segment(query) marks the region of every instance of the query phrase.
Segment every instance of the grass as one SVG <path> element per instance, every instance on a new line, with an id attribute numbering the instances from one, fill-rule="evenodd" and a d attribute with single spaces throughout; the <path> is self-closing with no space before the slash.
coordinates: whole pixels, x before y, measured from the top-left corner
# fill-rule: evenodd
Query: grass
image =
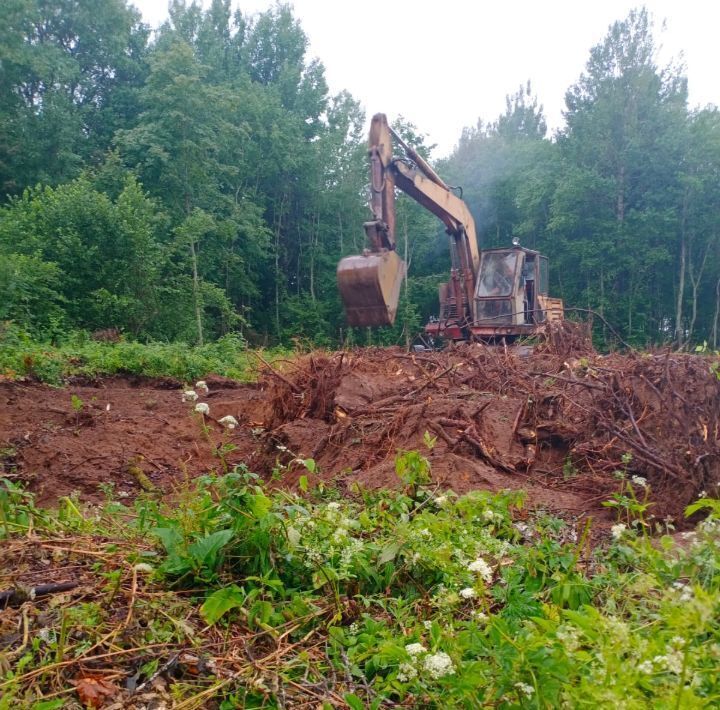
<path id="1" fill-rule="evenodd" d="M 720 522 L 712 514 L 678 545 L 668 534 L 650 538 L 641 517 L 618 527 L 606 546 L 590 551 L 587 525 L 576 527 L 539 511 L 524 511 L 522 493 L 476 493 L 460 497 L 427 486 L 428 462 L 417 452 L 404 452 L 397 463 L 405 488 L 397 492 L 357 490 L 351 500 L 321 488 L 296 495 L 267 488 L 243 466 L 222 477 L 203 477 L 179 490 L 171 503 L 144 496 L 129 505 L 117 500 L 110 485 L 104 506 L 84 510 L 75 499 L 63 499 L 55 510 L 37 509 L 30 494 L 6 479 L 0 494 L 0 532 L 4 583 L 75 580 L 77 589 L 22 602 L 0 614 L 0 707 L 57 708 L 78 700 L 93 708 L 105 703 L 162 702 L 177 708 L 292 708 L 471 707 L 532 708 L 569 707 L 688 708 L 717 706 L 720 701 L 720 577 Z"/>
<path id="2" fill-rule="evenodd" d="M 74 334 L 58 346 L 36 340 L 14 326 L 0 324 L 0 380 L 13 380 L 23 377 L 31 377 L 39 381 L 58 386 L 72 377 L 89 377 L 119 375 L 135 375 L 147 377 L 170 377 L 186 382 L 191 382 L 210 373 L 245 381 L 254 379 L 257 360 L 241 338 L 231 334 L 213 343 L 194 347 L 181 343 L 145 343 L 122 341 L 114 343 L 93 341 L 84 333 Z"/>

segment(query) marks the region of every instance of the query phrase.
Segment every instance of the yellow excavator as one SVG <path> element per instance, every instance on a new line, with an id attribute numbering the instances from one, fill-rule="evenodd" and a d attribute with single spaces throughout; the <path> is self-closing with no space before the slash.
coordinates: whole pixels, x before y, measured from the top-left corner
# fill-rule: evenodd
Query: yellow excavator
<path id="1" fill-rule="evenodd" d="M 450 237 L 451 265 L 450 280 L 439 287 L 440 313 L 425 326 L 425 333 L 433 338 L 453 340 L 513 341 L 516 337 L 538 335 L 547 323 L 564 319 L 562 300 L 548 297 L 548 259 L 536 251 L 524 248 L 514 239 L 512 248 L 487 249 L 480 253 L 473 218 L 467 206 L 412 147 L 405 144 L 389 125 L 385 114 L 376 114 L 372 119 L 369 139 L 371 220 L 364 224 L 369 246 L 362 254 L 343 258 L 337 266 L 337 281 L 349 326 L 373 327 L 392 324 L 395 319 L 402 282 L 406 274 L 406 265 L 396 252 L 395 225 L 395 188 L 400 189 L 440 219 Z M 403 149 L 404 157 L 394 157 L 393 138 Z"/>

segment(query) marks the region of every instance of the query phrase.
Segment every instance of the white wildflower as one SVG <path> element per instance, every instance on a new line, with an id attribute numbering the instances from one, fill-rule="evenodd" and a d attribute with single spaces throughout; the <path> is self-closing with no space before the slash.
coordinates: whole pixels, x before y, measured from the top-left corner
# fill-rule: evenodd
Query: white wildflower
<path id="1" fill-rule="evenodd" d="M 482 516 L 485 520 L 490 521 L 491 521 L 496 517 L 494 511 L 490 509 L 487 509 L 483 511 Z"/>
<path id="2" fill-rule="evenodd" d="M 641 476 L 637 475 L 632 475 L 631 480 L 632 484 L 645 488 L 647 487 L 647 479 Z"/>
<path id="3" fill-rule="evenodd" d="M 145 574 L 150 574 L 153 572 L 153 568 L 150 564 L 144 563 L 138 563 L 134 565 L 133 569 L 136 573 Z"/>
<path id="4" fill-rule="evenodd" d="M 488 584 L 492 581 L 493 573 L 492 569 L 483 558 L 478 557 L 478 558 L 469 564 L 467 570 L 478 573 L 487 584 Z"/>
<path id="5" fill-rule="evenodd" d="M 683 665 L 683 656 L 682 652 L 676 652 L 678 651 L 664 655 L 656 656 L 653 660 L 654 664 L 659 666 L 672 673 L 679 675 L 682 673 Z"/>
<path id="6" fill-rule="evenodd" d="M 288 450 L 286 446 L 282 445 L 276 445 L 276 449 L 279 451 L 284 452 Z"/>
<path id="7" fill-rule="evenodd" d="M 606 628 L 610 636 L 614 638 L 619 644 L 627 643 L 629 638 L 629 628 L 627 624 L 613 617 L 609 617 L 606 622 Z"/>
<path id="8" fill-rule="evenodd" d="M 412 657 L 415 657 L 428 651 L 421 643 L 415 642 L 406 645 L 405 648 L 406 652 Z"/>
<path id="9" fill-rule="evenodd" d="M 627 527 L 624 523 L 619 523 L 612 526 L 611 531 L 612 536 L 615 540 L 619 540 L 623 535 Z"/>
<path id="10" fill-rule="evenodd" d="M 417 669 L 410 663 L 401 663 L 398 670 L 397 680 L 404 683 L 414 679 L 417 677 L 418 673 Z"/>
<path id="11" fill-rule="evenodd" d="M 527 524 L 522 522 L 517 522 L 512 525 L 520 534 L 523 539 L 526 540 L 530 539 L 532 536 L 532 531 L 531 527 Z"/>
<path id="12" fill-rule="evenodd" d="M 332 541 L 336 543 L 341 543 L 347 537 L 348 533 L 346 529 L 342 527 L 338 527 L 333 534 Z"/>
<path id="13" fill-rule="evenodd" d="M 198 398 L 197 393 L 193 390 L 185 390 L 182 395 L 182 402 L 196 402 Z"/>
<path id="14" fill-rule="evenodd" d="M 477 610 L 473 612 L 473 617 L 476 621 L 480 622 L 484 622 L 488 620 L 488 615 L 484 612 L 480 610 Z"/>
<path id="15" fill-rule="evenodd" d="M 464 599 L 474 599 L 477 595 L 476 591 L 471 587 L 467 587 L 459 591 L 459 595 Z"/>
<path id="16" fill-rule="evenodd" d="M 200 391 L 203 395 L 207 395 L 209 393 L 209 389 L 206 382 L 203 380 L 196 382 L 195 386 L 195 390 Z"/>
<path id="17" fill-rule="evenodd" d="M 438 679 L 445 676 L 455 674 L 455 669 L 452 660 L 447 653 L 441 651 L 425 657 L 423 666 L 425 670 L 432 679 Z"/>
<path id="18" fill-rule="evenodd" d="M 425 620 L 423 623 L 423 625 L 426 630 L 430 630 L 432 627 L 432 621 L 430 620 Z"/>
<path id="19" fill-rule="evenodd" d="M 701 490 L 698 496 L 699 499 L 705 498 L 707 497 L 707 493 L 706 490 Z"/>
<path id="20" fill-rule="evenodd" d="M 208 403 L 204 403 L 200 402 L 202 403 L 197 403 L 195 406 L 195 411 L 202 414 L 206 416 L 209 415 L 210 409 Z"/>
<path id="21" fill-rule="evenodd" d="M 331 510 L 336 511 L 334 510 L 339 510 L 341 506 L 339 502 L 333 501 L 329 502 L 326 506 L 327 510 Z"/>
<path id="22" fill-rule="evenodd" d="M 443 495 L 434 498 L 433 503 L 438 507 L 443 507 L 447 502 L 447 496 Z"/>
<path id="23" fill-rule="evenodd" d="M 227 415 L 218 420 L 219 424 L 226 428 L 231 430 L 237 427 L 238 422 L 234 416 L 230 415 Z"/>
<path id="24" fill-rule="evenodd" d="M 568 652 L 573 653 L 577 650 L 580 644 L 580 635 L 578 629 L 572 626 L 567 626 L 563 625 L 558 628 L 556 632 L 556 637 L 561 641 Z"/>
<path id="25" fill-rule="evenodd" d="M 528 698 L 529 698 L 534 694 L 535 690 L 533 686 L 526 684 L 522 682 L 517 682 L 519 683 L 515 683 L 515 687 Z"/>
<path id="26" fill-rule="evenodd" d="M 637 669 L 640 673 L 648 675 L 652 673 L 654 668 L 652 661 L 648 660 L 638 664 Z"/>

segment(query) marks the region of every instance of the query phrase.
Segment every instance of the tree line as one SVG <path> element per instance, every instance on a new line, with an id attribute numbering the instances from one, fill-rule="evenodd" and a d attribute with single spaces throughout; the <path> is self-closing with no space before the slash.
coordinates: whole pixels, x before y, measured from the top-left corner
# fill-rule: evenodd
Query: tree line
<path id="1" fill-rule="evenodd" d="M 280 4 L 255 16 L 231 9 L 230 0 L 214 0 L 208 8 L 173 0 L 167 21 L 153 34 L 126 0 L 7 0 L 0 10 L 0 320 L 15 322 L 38 336 L 57 338 L 69 330 L 116 328 L 135 338 L 201 342 L 237 331 L 255 343 L 290 342 L 297 337 L 328 345 L 344 342 L 393 342 L 416 330 L 437 307 L 437 284 L 448 277 L 448 244 L 436 220 L 406 198 L 398 203 L 398 246 L 410 265 L 396 327 L 373 333 L 347 331 L 334 279 L 338 258 L 363 249 L 367 194 L 365 115 L 349 92 L 330 93 L 321 61 L 307 56 L 308 39 L 290 7 Z M 584 72 L 566 94 L 565 128 L 548 137 L 543 110 L 529 85 L 509 96 L 504 114 L 465 130 L 452 154 L 436 165 L 448 182 L 460 184 L 478 225 L 482 247 L 509 245 L 513 236 L 550 256 L 552 291 L 569 305 L 600 314 L 595 331 L 603 339 L 606 321 L 630 344 L 717 342 L 720 299 L 720 117 L 715 107 L 689 110 L 683 66 L 658 67 L 651 17 L 644 8 L 611 25 L 605 40 L 591 50 Z M 395 129 L 429 157 L 433 149 L 411 123 L 401 119 Z"/>

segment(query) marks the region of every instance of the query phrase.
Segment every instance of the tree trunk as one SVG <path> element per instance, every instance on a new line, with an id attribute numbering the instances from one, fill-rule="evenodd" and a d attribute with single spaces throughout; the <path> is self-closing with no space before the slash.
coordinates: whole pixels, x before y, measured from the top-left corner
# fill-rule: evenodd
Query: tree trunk
<path id="1" fill-rule="evenodd" d="M 275 290 L 275 324 L 276 336 L 280 338 L 280 235 L 286 200 L 286 195 L 284 194 L 281 199 L 280 206 L 276 219 L 274 248 Z"/>
<path id="2" fill-rule="evenodd" d="M 190 246 L 193 276 L 193 293 L 198 339 L 198 344 L 202 346 L 204 342 L 203 337 L 202 309 L 198 270 L 197 252 L 195 246 L 195 240 L 191 237 Z"/>
<path id="3" fill-rule="evenodd" d="M 699 287 L 707 260 L 710 246 L 710 242 L 708 242 L 698 271 L 695 273 L 692 267 L 692 259 L 690 259 L 689 268 L 689 274 L 692 286 L 692 313 L 690 325 L 688 331 L 687 339 L 689 342 L 693 334 L 697 316 L 698 296 Z"/>
<path id="4" fill-rule="evenodd" d="M 718 337 L 717 339 L 718 331 L 718 321 L 720 318 L 720 278 L 718 278 L 716 282 L 715 293 L 716 297 L 715 308 L 712 331 L 712 346 L 715 351 L 717 349 Z"/>
<path id="5" fill-rule="evenodd" d="M 684 340 L 682 330 L 683 307 L 685 283 L 686 260 L 687 246 L 686 223 L 686 217 L 688 198 L 688 193 L 686 190 L 683 201 L 683 209 L 681 222 L 680 247 L 680 256 L 679 279 L 676 307 L 676 314 L 675 337 L 677 348 L 681 348 Z"/>

